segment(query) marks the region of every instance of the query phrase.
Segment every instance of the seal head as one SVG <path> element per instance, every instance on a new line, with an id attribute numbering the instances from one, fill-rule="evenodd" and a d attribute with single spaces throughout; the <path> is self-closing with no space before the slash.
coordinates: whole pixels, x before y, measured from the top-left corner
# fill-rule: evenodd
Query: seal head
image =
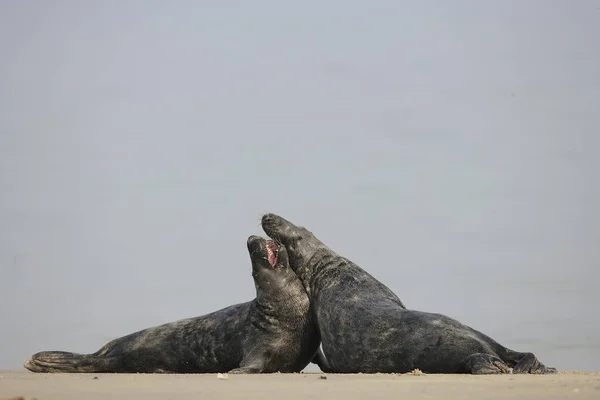
<path id="1" fill-rule="evenodd" d="M 282 244 L 281 248 L 285 248 L 287 250 L 291 267 L 304 283 L 306 289 L 309 294 L 311 289 L 309 284 L 314 273 L 320 265 L 327 261 L 328 257 L 335 254 L 306 228 L 297 226 L 284 218 L 275 214 L 270 213 L 263 215 L 261 223 L 266 234 L 277 242 Z"/>
<path id="2" fill-rule="evenodd" d="M 298 289 L 303 289 L 298 283 L 298 278 L 291 268 L 286 248 L 273 240 L 267 240 L 259 236 L 252 235 L 248 238 L 247 245 L 252 263 L 252 274 L 256 290 L 257 300 L 261 306 L 269 306 L 273 303 L 280 307 L 285 308 L 292 305 L 293 301 L 299 298 L 306 298 L 305 294 L 298 292 Z M 275 291 L 274 288 L 282 288 Z"/>

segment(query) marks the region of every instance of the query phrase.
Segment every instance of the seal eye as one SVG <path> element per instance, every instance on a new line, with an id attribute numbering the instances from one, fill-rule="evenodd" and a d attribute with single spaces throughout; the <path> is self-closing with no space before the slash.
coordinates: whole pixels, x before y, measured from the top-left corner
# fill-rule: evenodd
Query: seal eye
<path id="1" fill-rule="evenodd" d="M 268 241 L 266 244 L 267 256 L 269 262 L 272 267 L 276 266 L 278 251 L 278 245 L 273 241 Z"/>

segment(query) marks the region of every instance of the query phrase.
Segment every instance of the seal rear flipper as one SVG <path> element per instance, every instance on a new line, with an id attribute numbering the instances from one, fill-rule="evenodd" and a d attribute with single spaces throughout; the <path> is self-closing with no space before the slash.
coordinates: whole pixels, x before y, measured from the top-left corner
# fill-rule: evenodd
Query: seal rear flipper
<path id="1" fill-rule="evenodd" d="M 59 351 L 46 351 L 34 354 L 31 358 L 24 363 L 25 368 L 33 372 L 42 372 L 51 373 L 55 372 L 76 373 L 107 372 L 116 372 L 115 368 L 117 361 L 115 358 L 111 357 L 81 354 Z"/>
<path id="2" fill-rule="evenodd" d="M 469 356 L 465 361 L 465 370 L 475 375 L 494 374 L 505 374 L 510 372 L 509 367 L 499 358 L 493 355 L 480 353 L 476 353 Z"/>
<path id="3" fill-rule="evenodd" d="M 507 364 L 513 368 L 513 373 L 547 374 L 552 374 L 557 372 L 557 369 L 553 367 L 548 367 L 541 363 L 533 353 L 527 352 L 518 352 L 499 345 L 499 348 L 496 350 L 501 359 Z"/>
<path id="4" fill-rule="evenodd" d="M 526 373 L 533 374 L 553 374 L 557 372 L 557 369 L 553 367 L 548 367 L 541 363 L 534 354 L 530 353 L 523 353 L 525 354 L 517 364 L 513 368 L 513 373 L 520 374 Z"/>

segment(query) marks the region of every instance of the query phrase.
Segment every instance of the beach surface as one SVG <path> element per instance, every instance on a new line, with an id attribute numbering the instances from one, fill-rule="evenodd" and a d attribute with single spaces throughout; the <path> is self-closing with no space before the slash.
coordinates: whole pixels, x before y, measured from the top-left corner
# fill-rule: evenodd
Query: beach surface
<path id="1" fill-rule="evenodd" d="M 202 374 L 198 375 L 144 374 L 42 374 L 27 372 L 0 372 L 0 400 L 21 398 L 28 400 L 34 398 L 38 400 L 105 399 L 260 399 L 270 398 L 291 399 L 372 399 L 383 398 L 426 399 L 600 399 L 600 373 L 564 372 L 553 375 L 510 375 L 488 376 L 408 374 L 333 374 L 311 373 L 287 374 L 237 375 Z"/>

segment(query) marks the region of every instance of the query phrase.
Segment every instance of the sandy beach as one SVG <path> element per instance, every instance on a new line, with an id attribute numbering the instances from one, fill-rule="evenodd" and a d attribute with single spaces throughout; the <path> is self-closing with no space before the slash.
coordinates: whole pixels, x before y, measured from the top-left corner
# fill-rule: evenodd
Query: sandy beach
<path id="1" fill-rule="evenodd" d="M 220 380 L 216 374 L 196 375 L 127 374 L 39 374 L 27 372 L 0 372 L 0 400 L 22 397 L 26 400 L 34 398 L 38 400 L 103 399 L 267 399 L 273 398 L 290 399 L 358 399 L 389 398 L 420 399 L 600 399 L 600 373 L 561 372 L 555 375 L 512 375 L 490 376 L 450 375 L 376 374 L 372 375 L 356 374 L 342 375 L 314 373 L 251 375 L 229 375 Z"/>

